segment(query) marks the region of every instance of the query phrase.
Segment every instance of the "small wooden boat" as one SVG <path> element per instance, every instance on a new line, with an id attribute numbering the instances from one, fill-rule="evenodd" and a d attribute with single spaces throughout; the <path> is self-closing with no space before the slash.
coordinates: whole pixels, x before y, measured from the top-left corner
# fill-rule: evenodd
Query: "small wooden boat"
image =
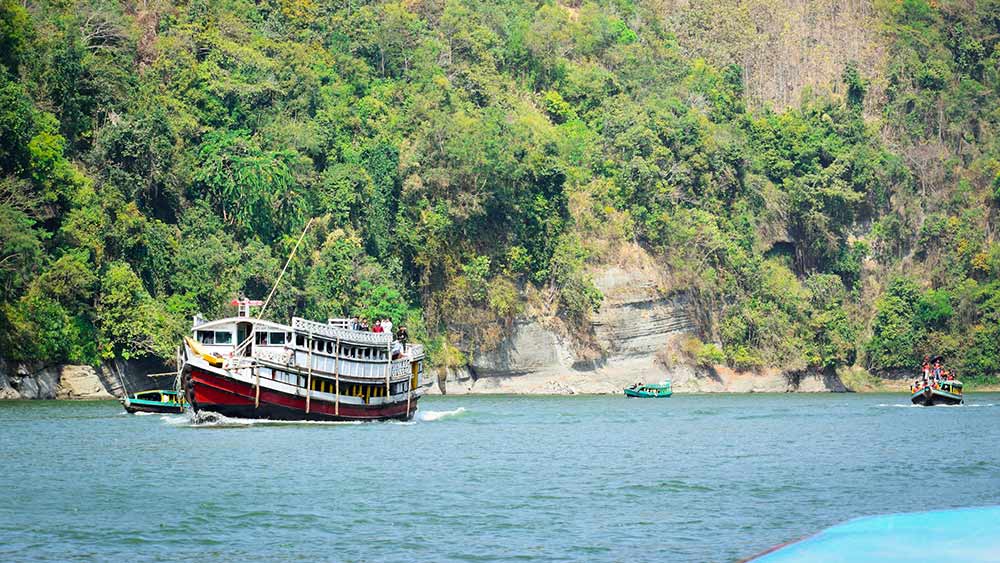
<path id="1" fill-rule="evenodd" d="M 912 388 L 911 403 L 915 405 L 929 406 L 942 405 L 958 405 L 963 404 L 964 400 L 963 395 L 963 385 L 960 381 L 954 380 L 941 380 L 943 381 L 929 383 L 921 388 Z"/>
<path id="2" fill-rule="evenodd" d="M 666 380 L 658 384 L 644 384 L 638 383 L 624 389 L 624 392 L 627 397 L 648 398 L 666 398 L 672 395 L 671 380 Z"/>
<path id="3" fill-rule="evenodd" d="M 173 390 L 151 390 L 137 393 L 130 397 L 126 396 L 120 400 L 126 411 L 133 414 L 137 412 L 160 413 L 184 413 L 186 402 L 183 395 Z"/>

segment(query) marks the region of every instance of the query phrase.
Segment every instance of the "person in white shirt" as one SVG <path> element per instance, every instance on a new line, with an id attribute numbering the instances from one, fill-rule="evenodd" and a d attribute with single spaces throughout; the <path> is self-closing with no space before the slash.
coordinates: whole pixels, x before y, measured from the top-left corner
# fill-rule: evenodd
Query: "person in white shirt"
<path id="1" fill-rule="evenodd" d="M 382 321 L 382 326 L 385 332 L 389 334 L 391 339 L 394 339 L 395 337 L 392 330 L 393 329 L 393 325 L 390 319 L 387 318 Z"/>

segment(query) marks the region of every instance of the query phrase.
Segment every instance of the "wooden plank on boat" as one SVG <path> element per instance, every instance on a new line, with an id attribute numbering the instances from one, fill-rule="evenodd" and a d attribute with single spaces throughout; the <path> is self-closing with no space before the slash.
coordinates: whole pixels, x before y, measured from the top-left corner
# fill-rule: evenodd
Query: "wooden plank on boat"
<path id="1" fill-rule="evenodd" d="M 390 394 L 390 386 L 391 364 L 392 361 L 391 356 L 391 340 L 387 347 L 387 362 L 385 368 L 385 387 L 386 391 L 385 395 L 387 399 Z"/>
<path id="2" fill-rule="evenodd" d="M 340 380 L 339 376 L 340 360 L 341 349 L 340 344 L 340 339 L 338 336 L 336 343 L 336 350 L 334 366 L 335 384 L 335 415 L 339 415 L 340 393 Z"/>
<path id="3" fill-rule="evenodd" d="M 309 414 L 311 405 L 310 401 L 311 397 L 312 381 L 313 361 L 312 352 L 314 343 L 310 332 L 307 339 L 308 353 L 308 370 L 306 392 L 306 406 L 305 410 L 306 414 Z"/>
<path id="4" fill-rule="evenodd" d="M 260 376 L 259 367 L 255 364 L 252 369 L 253 369 L 255 376 L 255 409 L 259 408 L 260 398 Z"/>

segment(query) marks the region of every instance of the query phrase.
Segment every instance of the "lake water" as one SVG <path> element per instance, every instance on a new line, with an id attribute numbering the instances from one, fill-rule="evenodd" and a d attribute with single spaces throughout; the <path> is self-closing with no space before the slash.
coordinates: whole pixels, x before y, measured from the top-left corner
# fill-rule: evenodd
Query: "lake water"
<path id="1" fill-rule="evenodd" d="M 269 561 L 731 561 L 856 516 L 902 511 L 1000 504 L 1000 394 L 975 394 L 964 407 L 910 408 L 904 395 L 677 395 L 667 400 L 627 400 L 622 397 L 428 397 L 421 400 L 418 420 L 408 423 L 330 424 L 257 423 L 194 425 L 183 415 L 126 416 L 116 402 L 0 402 L 0 560 Z"/>

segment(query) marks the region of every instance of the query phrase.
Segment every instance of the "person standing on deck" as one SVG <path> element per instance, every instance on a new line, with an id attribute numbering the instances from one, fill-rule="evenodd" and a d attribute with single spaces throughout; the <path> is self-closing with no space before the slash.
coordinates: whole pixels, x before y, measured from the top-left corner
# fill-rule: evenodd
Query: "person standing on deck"
<path id="1" fill-rule="evenodd" d="M 385 318 L 382 322 L 382 327 L 384 331 L 390 335 L 391 339 L 393 334 L 392 328 L 394 326 L 389 318 Z"/>
<path id="2" fill-rule="evenodd" d="M 384 330 L 381 324 L 381 320 L 377 320 L 376 319 L 375 324 L 372 328 L 372 332 L 375 333 L 380 333 L 384 332 Z"/>
<path id="3" fill-rule="evenodd" d="M 405 325 L 400 326 L 397 332 L 397 339 L 400 343 L 405 351 L 407 343 L 408 337 L 408 333 Z"/>

